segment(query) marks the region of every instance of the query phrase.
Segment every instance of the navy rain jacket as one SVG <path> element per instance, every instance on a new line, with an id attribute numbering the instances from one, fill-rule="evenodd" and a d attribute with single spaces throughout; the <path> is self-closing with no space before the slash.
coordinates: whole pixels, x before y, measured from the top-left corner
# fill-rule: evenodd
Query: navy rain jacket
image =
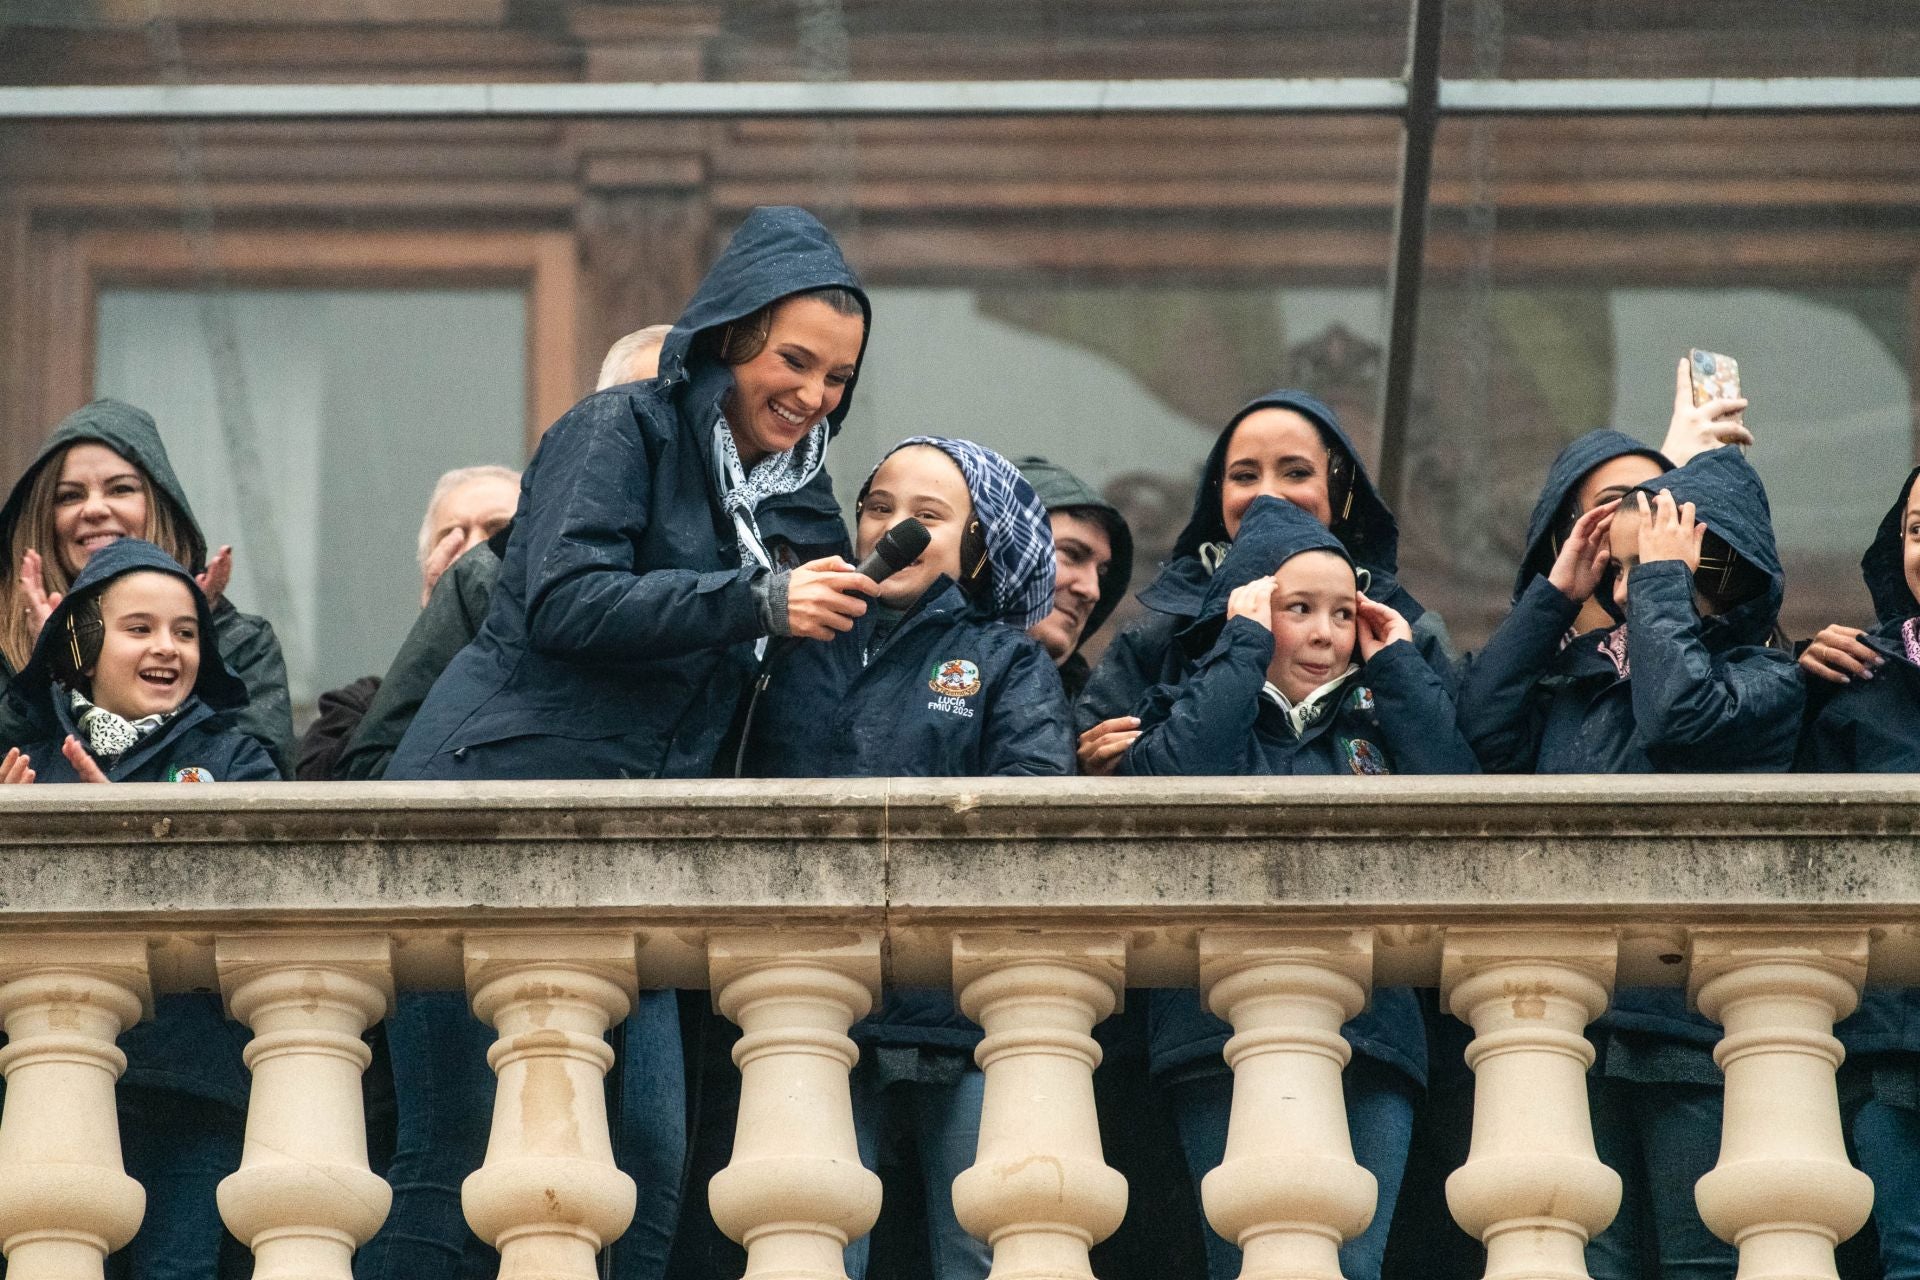
<path id="1" fill-rule="evenodd" d="M 1039 641 L 1009 626 L 985 619 L 959 586 L 943 575 L 876 648 L 871 643 L 879 612 L 871 609 L 831 642 L 792 640 L 770 665 L 767 688 L 756 711 L 744 774 L 761 777 L 942 777 L 1071 775 L 1075 763 L 1068 708 L 1055 667 Z"/>
<path id="2" fill-rule="evenodd" d="M 1736 446 L 1708 451 L 1643 488 L 1650 493 L 1668 487 L 1677 503 L 1695 502 L 1697 517 L 1768 578 L 1765 591 L 1723 614 L 1702 618 L 1695 607 L 1692 574 L 1679 560 L 1645 564 L 1631 571 L 1624 650 L 1629 678 L 1605 648 L 1618 629 L 1566 638 L 1580 608 L 1540 575 L 1531 578 L 1514 609 L 1470 668 L 1459 697 L 1460 725 L 1488 771 L 1527 773 L 1783 772 L 1791 768 L 1805 694 L 1792 654 L 1767 646 L 1785 589 L 1764 487 Z M 1632 1069 L 1635 1078 L 1713 1083 L 1719 1076 L 1703 1050 L 1719 1038 L 1720 1027 L 1686 1009 L 1684 993 L 1666 988 L 1618 991 L 1612 1010 L 1593 1024 L 1596 1031 L 1644 1032 L 1701 1049 L 1689 1058 L 1659 1051 Z M 1582 468 L 1556 466 L 1548 488 L 1565 495 L 1600 458 Z M 1603 1070 L 1618 1072 L 1618 1041 L 1603 1046 Z M 1558 509 L 1544 495 L 1538 512 Z"/>
<path id="3" fill-rule="evenodd" d="M 1810 705 L 1797 768 L 1804 772 L 1920 772 L 1920 670 L 1908 655 L 1903 633 L 1908 621 L 1920 616 L 1920 602 L 1907 584 L 1904 569 L 1904 516 L 1919 469 L 1909 474 L 1861 562 L 1879 624 L 1861 639 L 1889 660 L 1868 680 L 1838 686 L 1819 679 L 1808 679 Z M 1920 1054 L 1920 991 L 1868 988 L 1857 1012 L 1834 1029 L 1853 1062 L 1856 1057 L 1892 1051 Z"/>
<path id="4" fill-rule="evenodd" d="M 1397 580 L 1398 523 L 1378 493 L 1360 457 L 1330 408 L 1304 391 L 1277 390 L 1248 403 L 1222 429 L 1206 461 L 1191 516 L 1157 578 L 1137 595 L 1148 612 L 1115 637 L 1075 704 L 1075 733 L 1110 718 L 1129 714 L 1152 687 L 1177 681 L 1187 663 L 1174 638 L 1200 615 L 1219 552 L 1229 541 L 1221 510 L 1221 492 L 1228 446 L 1237 424 L 1253 412 L 1269 408 L 1291 409 L 1316 424 L 1331 448 L 1344 455 L 1352 476 L 1350 495 L 1332 494 L 1337 509 L 1332 529 L 1358 565 L 1368 572 L 1368 596 L 1399 611 L 1414 628 L 1416 649 L 1433 668 L 1449 680 L 1454 659 L 1442 619 L 1428 613 Z"/>
<path id="5" fill-rule="evenodd" d="M 866 297 L 828 230 L 803 209 L 762 207 L 743 223 L 664 342 L 657 379 L 607 389 L 583 400 L 549 429 L 524 476 L 514 527 L 480 633 L 449 665 L 407 731 L 388 769 L 388 778 L 688 777 L 709 775 L 756 667 L 755 643 L 763 634 L 751 584 L 761 567 L 742 563 L 713 462 L 712 435 L 733 376 L 696 338 L 791 294 L 831 285 Z M 846 544 L 844 526 L 824 472 L 780 506 L 787 515 L 761 524 L 763 537 L 804 538 L 827 554 Z M 852 403 L 858 371 L 827 421 L 835 433 Z"/>
<path id="6" fill-rule="evenodd" d="M 1274 641 L 1271 632 L 1248 618 L 1223 619 L 1231 592 L 1308 550 L 1329 550 L 1348 558 L 1338 539 L 1300 508 L 1264 495 L 1251 504 L 1237 541 L 1210 583 L 1200 619 L 1180 640 L 1196 645 L 1218 636 L 1184 682 L 1154 689 L 1137 709 L 1144 731 L 1122 760 L 1121 773 L 1218 774 L 1301 776 L 1374 772 L 1475 773 L 1473 756 L 1455 727 L 1452 707 L 1440 677 L 1404 641 L 1385 647 L 1339 692 L 1327 710 L 1297 738 L 1263 688 Z M 1203 1010 L 1197 991 L 1156 990 L 1149 993 L 1148 1032 L 1151 1070 L 1159 1074 L 1198 1067 L 1226 1071 L 1221 1054 L 1232 1028 Z M 1341 1028 L 1355 1051 L 1399 1069 L 1421 1085 L 1427 1080 L 1426 1036 L 1415 996 L 1406 987 L 1374 990 L 1371 1006 Z"/>
<path id="7" fill-rule="evenodd" d="M 1875 607 L 1877 625 L 1860 639 L 1889 660 L 1871 678 L 1839 686 L 1820 679 L 1809 680 L 1808 723 L 1800 747 L 1797 769 L 1806 772 L 1920 772 L 1920 669 L 1909 659 L 1902 633 L 1908 621 L 1920 615 L 1920 604 L 1907 584 L 1904 569 L 1904 517 L 1915 478 L 1920 476 L 1920 469 L 1909 475 L 1862 560 L 1862 571 Z"/>
<path id="8" fill-rule="evenodd" d="M 210 781 L 272 781 L 280 776 L 263 746 L 237 727 L 233 715 L 248 705 L 247 687 L 223 662 L 219 633 L 206 601 L 189 574 L 158 547 L 139 539 L 119 539 L 93 555 L 41 632 L 33 657 L 14 684 L 31 708 L 31 722 L 39 737 L 22 748 L 31 758 L 39 783 L 79 782 L 59 748 L 68 734 L 86 740 L 73 720 L 67 693 L 54 679 L 49 654 L 66 638 L 66 620 L 80 603 L 125 573 L 152 569 L 181 578 L 193 593 L 200 615 L 200 667 L 195 687 L 177 716 L 104 770 L 112 782 L 169 782 L 187 767 L 204 770 Z M 241 1056 L 250 1031 L 225 1017 L 219 995 L 177 994 L 158 997 L 154 1019 L 136 1024 L 117 1040 L 129 1059 L 122 1085 L 187 1093 L 245 1111 L 250 1077 Z"/>
<path id="9" fill-rule="evenodd" d="M 197 573 L 205 570 L 207 543 L 149 412 L 117 400 L 100 398 L 63 419 L 14 486 L 0 512 L 0 533 L 9 545 L 38 472 L 69 447 L 83 442 L 103 445 L 142 469 L 157 497 L 171 506 L 189 550 L 187 567 Z M 223 595 L 212 606 L 213 627 L 228 666 L 244 681 L 248 699 L 232 713 L 239 727 L 268 750 L 281 777 L 291 777 L 294 762 L 294 737 L 288 681 L 283 654 L 271 624 L 261 617 L 241 612 Z M 9 696 L 0 703 L 0 747 L 25 742 L 32 709 Z M 0 690 L 15 674 L 0 657 Z M 9 572 L 18 572 L 17 558 Z"/>

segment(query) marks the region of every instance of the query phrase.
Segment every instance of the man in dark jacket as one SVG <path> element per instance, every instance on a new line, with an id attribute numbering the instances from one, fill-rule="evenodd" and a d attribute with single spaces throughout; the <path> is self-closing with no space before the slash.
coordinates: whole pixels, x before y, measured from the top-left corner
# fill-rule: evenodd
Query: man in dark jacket
<path id="1" fill-rule="evenodd" d="M 1091 669 L 1080 651 L 1124 599 L 1131 580 L 1134 553 L 1131 531 L 1120 511 L 1077 475 L 1043 457 L 1028 455 L 1015 463 L 1047 510 L 1054 538 L 1056 572 L 1053 611 L 1030 630 L 1054 659 L 1069 701 L 1077 697 L 1086 684 Z"/>
<path id="2" fill-rule="evenodd" d="M 1596 773 L 1786 771 L 1792 763 L 1805 696 L 1791 654 L 1768 646 L 1784 590 L 1764 486 L 1736 447 L 1723 445 L 1632 491 L 1620 503 L 1593 505 L 1568 529 L 1546 574 L 1532 577 L 1511 614 L 1467 672 L 1460 695 L 1461 725 L 1487 769 L 1509 772 Z M 1589 1030 L 1597 1055 L 1592 1092 L 1597 1149 L 1627 1183 L 1620 1215 L 1588 1248 L 1588 1265 L 1597 1280 L 1620 1280 L 1640 1274 L 1640 1250 L 1651 1247 L 1669 1267 L 1688 1260 L 1707 1274 L 1733 1275 L 1735 1252 L 1705 1230 L 1693 1202 L 1692 1185 L 1711 1165 L 1721 1121 L 1721 1076 L 1711 1056 L 1721 1028 L 1686 1008 L 1684 992 L 1629 988 Z M 1597 594 L 1622 623 L 1574 635 L 1583 606 Z"/>
<path id="3" fill-rule="evenodd" d="M 1190 519 L 1158 577 L 1138 595 L 1148 613 L 1116 636 L 1074 705 L 1082 769 L 1110 773 L 1138 728 L 1129 721 L 1143 695 L 1157 685 L 1177 681 L 1187 660 L 1174 637 L 1198 617 L 1211 577 L 1233 541 L 1227 501 L 1243 503 L 1253 491 L 1288 500 L 1319 515 L 1366 572 L 1368 596 L 1400 613 L 1413 628 L 1416 648 L 1432 667 L 1450 681 L 1454 659 L 1442 619 L 1427 612 L 1397 580 L 1398 526 L 1332 409 L 1304 392 L 1281 389 L 1246 404 L 1222 430 L 1205 463 Z M 1317 443 L 1308 450 L 1321 456 L 1242 458 L 1244 436 L 1279 415 L 1304 422 Z"/>
<path id="4" fill-rule="evenodd" d="M 294 742 L 287 672 L 279 643 L 268 620 L 240 612 L 221 591 L 224 581 L 208 581 L 209 547 L 171 463 L 152 415 L 118 400 L 102 399 L 88 404 L 60 423 L 15 485 L 0 512 L 0 544 L 20 548 L 19 523 L 39 472 L 76 444 L 99 443 L 141 469 L 158 499 L 170 505 L 184 565 L 200 578 L 211 598 L 212 621 L 224 659 L 244 684 L 248 699 L 232 711 L 238 727 L 268 750 L 281 777 L 293 776 Z M 0 700 L 0 744 L 23 741 L 25 713 L 9 698 Z M 0 657 L 0 689 L 15 674 Z M 9 575 L 21 572 L 17 559 L 5 569 Z"/>

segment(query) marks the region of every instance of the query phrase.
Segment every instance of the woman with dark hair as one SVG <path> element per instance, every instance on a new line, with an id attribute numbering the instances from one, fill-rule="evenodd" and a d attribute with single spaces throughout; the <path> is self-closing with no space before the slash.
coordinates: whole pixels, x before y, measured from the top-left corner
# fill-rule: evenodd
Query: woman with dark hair
<path id="1" fill-rule="evenodd" d="M 657 378 L 613 387 L 584 399 L 550 428 L 523 476 L 520 499 L 481 629 L 435 683 L 390 763 L 388 779 L 660 778 L 709 776 L 772 636 L 825 640 L 850 629 L 876 586 L 845 561 L 847 534 L 824 467 L 826 448 L 847 413 L 866 343 L 870 306 L 826 227 L 798 208 L 757 208 L 736 233 L 663 343 Z M 463 993 L 402 995 L 386 1027 L 397 1109 L 392 1214 L 354 1264 L 360 1280 L 440 1280 L 485 1274 L 489 1263 L 461 1216 L 460 1182 L 483 1158 L 494 1081 L 485 1056 L 494 1035 L 470 1016 Z M 617 1157 L 640 1186 L 634 1225 L 613 1250 L 612 1275 L 637 1279 L 662 1274 L 677 1217 L 686 1139 L 684 1066 L 674 993 L 645 993 L 620 1031 L 611 1113 Z"/>
<path id="2" fill-rule="evenodd" d="M 0 691 L 27 665 L 42 626 L 95 552 L 126 536 L 152 542 L 192 573 L 212 605 L 212 621 L 224 659 L 245 685 L 247 700 L 232 712 L 237 728 L 265 748 L 284 777 L 292 777 L 293 734 L 286 668 L 277 638 L 267 620 L 238 611 L 222 594 L 231 566 L 231 549 L 223 546 L 212 556 L 149 412 L 117 400 L 101 398 L 61 421 L 0 508 Z M 26 732 L 32 709 L 10 697 L 0 701 L 0 745 L 18 745 Z"/>
<path id="3" fill-rule="evenodd" d="M 1279 389 L 1248 403 L 1224 427 L 1205 463 L 1192 514 L 1157 578 L 1138 597 L 1148 612 L 1116 637 L 1075 704 L 1075 721 L 1082 772 L 1111 774 L 1140 731 L 1134 711 L 1149 689 L 1180 680 L 1187 658 L 1173 638 L 1198 618 L 1213 578 L 1255 497 L 1280 497 L 1305 510 L 1336 536 L 1351 554 L 1368 598 L 1398 612 L 1411 625 L 1419 654 L 1451 684 L 1452 649 L 1441 619 L 1423 608 L 1397 580 L 1398 526 L 1330 407 L 1304 392 Z"/>

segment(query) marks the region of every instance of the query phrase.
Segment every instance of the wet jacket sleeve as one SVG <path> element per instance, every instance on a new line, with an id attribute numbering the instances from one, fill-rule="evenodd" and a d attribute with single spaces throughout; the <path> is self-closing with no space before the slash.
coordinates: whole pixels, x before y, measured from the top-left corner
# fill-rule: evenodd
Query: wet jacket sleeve
<path id="1" fill-rule="evenodd" d="M 1142 697 L 1165 679 L 1163 669 L 1173 637 L 1174 618 L 1151 611 L 1118 633 L 1089 677 L 1074 707 L 1073 730 L 1076 736 L 1103 720 L 1133 714 Z"/>
<path id="2" fill-rule="evenodd" d="M 1250 618 L 1229 618 L 1214 646 L 1179 685 L 1153 689 L 1140 705 L 1141 733 L 1121 759 L 1119 773 L 1130 775 L 1235 776 L 1247 773 L 1246 760 L 1260 708 L 1259 701 L 1274 647 L 1273 633 Z"/>
<path id="3" fill-rule="evenodd" d="M 762 634 L 747 569 L 707 572 L 684 569 L 638 570 L 635 549 L 652 520 L 696 519 L 706 524 L 710 517 L 704 493 L 664 511 L 650 509 L 655 492 L 646 445 L 630 417 L 610 416 L 610 400 L 597 397 L 577 407 L 551 429 L 541 451 L 516 539 L 524 527 L 528 629 L 533 648 L 549 656 L 619 663 L 675 657 L 758 638 Z"/>
<path id="4" fill-rule="evenodd" d="M 1385 646 L 1366 662 L 1363 677 L 1372 694 L 1395 774 L 1471 774 L 1481 772 L 1476 756 L 1458 727 L 1454 704 L 1442 679 L 1413 644 L 1401 641 Z"/>
<path id="5" fill-rule="evenodd" d="M 1534 771 L 1540 735 L 1533 698 L 1535 687 L 1557 654 L 1561 639 L 1577 617 L 1580 607 L 1543 577 L 1535 578 L 1486 646 L 1465 668 L 1457 701 L 1459 729 L 1487 772 L 1526 773 Z"/>
<path id="6" fill-rule="evenodd" d="M 223 658 L 248 689 L 248 704 L 234 713 L 235 727 L 265 747 L 281 777 L 294 777 L 295 751 L 288 678 L 284 658 L 271 624 L 263 619 L 242 613 L 223 599 L 214 608 L 214 623 Z"/>
<path id="7" fill-rule="evenodd" d="M 1658 561 L 1633 569 L 1628 607 L 1630 682 L 1636 727 L 1651 756 L 1683 755 L 1676 763 L 1689 768 L 1788 769 L 1793 761 L 1805 700 L 1805 689 L 1791 654 L 1752 646 L 1717 658 L 1701 642 L 1702 623 L 1693 604 L 1692 574 L 1681 561 Z"/>
<path id="8" fill-rule="evenodd" d="M 982 772 L 989 776 L 1065 776 L 1075 772 L 1074 740 L 1070 727 L 1070 710 L 1052 660 L 1037 643 L 1020 646 L 992 708 L 983 743 Z"/>
<path id="9" fill-rule="evenodd" d="M 220 780 L 237 782 L 258 781 L 278 781 L 284 777 L 263 747 L 251 737 L 236 735 L 234 749 L 227 767 Z"/>
<path id="10" fill-rule="evenodd" d="M 317 700 L 317 716 L 299 739 L 296 779 L 300 781 L 333 781 L 339 774 L 340 756 L 346 744 L 362 721 L 379 686 L 378 677 L 364 676 L 336 689 L 323 692 Z"/>
<path id="11" fill-rule="evenodd" d="M 407 636 L 358 727 L 340 757 L 334 775 L 341 779 L 374 780 L 384 778 L 389 762 L 436 680 L 457 653 L 475 637 L 484 618 L 501 561 L 484 545 L 464 554 L 443 574 Z"/>
<path id="12" fill-rule="evenodd" d="M 1795 771 L 1807 773 L 1850 773 L 1860 771 L 1856 741 L 1857 727 L 1853 716 L 1845 710 L 1840 699 L 1834 698 L 1807 720 L 1797 750 Z"/>

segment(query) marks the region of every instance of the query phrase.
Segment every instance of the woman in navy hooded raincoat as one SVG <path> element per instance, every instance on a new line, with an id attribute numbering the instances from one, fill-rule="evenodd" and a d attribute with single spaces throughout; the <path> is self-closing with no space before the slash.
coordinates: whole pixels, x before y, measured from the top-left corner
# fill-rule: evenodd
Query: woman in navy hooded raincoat
<path id="1" fill-rule="evenodd" d="M 873 585 L 837 558 L 847 539 L 824 469 L 826 447 L 847 413 L 865 346 L 869 303 L 828 230 L 803 209 L 760 208 L 748 216 L 665 340 L 656 379 L 611 388 L 584 399 L 550 428 L 523 476 L 520 502 L 482 628 L 435 684 L 393 757 L 389 779 L 644 778 L 708 776 L 771 636 L 823 639 L 851 627 Z M 483 1157 L 493 1079 L 483 1057 L 493 1035 L 468 1015 L 463 996 L 447 993 L 404 998 L 387 1026 L 399 1116 L 389 1224 L 355 1262 L 359 1280 L 439 1280 L 485 1268 L 459 1210 L 459 1182 Z M 617 1156 L 641 1186 L 634 1226 L 615 1248 L 615 1274 L 637 1277 L 661 1273 L 676 1221 L 685 1141 L 684 1079 L 674 998 L 667 992 L 643 998 L 623 1027 L 613 1121 Z"/>

